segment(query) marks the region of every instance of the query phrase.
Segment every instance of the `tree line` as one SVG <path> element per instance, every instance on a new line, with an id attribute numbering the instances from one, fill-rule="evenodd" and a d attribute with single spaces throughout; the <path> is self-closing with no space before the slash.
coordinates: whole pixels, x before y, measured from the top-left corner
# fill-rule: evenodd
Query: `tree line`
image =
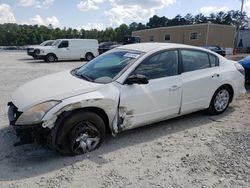
<path id="1" fill-rule="evenodd" d="M 54 28 L 51 26 L 25 25 L 21 25 L 8 23 L 4 24 L 0 24 L 0 46 L 20 46 L 34 44 L 38 44 L 46 40 L 56 39 L 61 38 L 91 38 L 96 39 L 100 42 L 107 41 L 116 41 L 120 43 L 123 42 L 123 37 L 126 35 L 131 35 L 132 31 L 168 26 L 189 25 L 194 24 L 207 23 L 222 24 L 234 26 L 241 29 L 249 29 L 249 19 L 244 11 L 241 15 L 240 11 L 231 10 L 227 12 L 221 12 L 207 16 L 200 14 L 194 16 L 190 13 L 184 16 L 178 15 L 171 19 L 164 16 L 162 17 L 155 15 L 149 19 L 149 20 L 146 24 L 134 22 L 128 25 L 123 24 L 116 28 L 109 27 L 104 30 L 99 31 L 95 29 L 87 30 L 82 29 L 80 30 L 69 28 Z"/>

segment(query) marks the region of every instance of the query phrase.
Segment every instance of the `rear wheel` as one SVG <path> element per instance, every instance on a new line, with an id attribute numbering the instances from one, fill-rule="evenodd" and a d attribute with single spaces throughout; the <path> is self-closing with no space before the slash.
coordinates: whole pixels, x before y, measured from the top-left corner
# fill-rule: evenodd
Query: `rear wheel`
<path id="1" fill-rule="evenodd" d="M 213 97 L 210 103 L 209 110 L 208 108 L 209 113 L 213 115 L 217 115 L 222 113 L 227 109 L 230 102 L 231 96 L 232 95 L 228 87 L 224 86 L 218 89 L 213 96 Z"/>
<path id="2" fill-rule="evenodd" d="M 82 112 L 81 110 L 81 112 L 77 112 L 72 115 L 64 121 L 63 129 L 60 132 L 65 135 L 64 136 L 60 145 L 60 150 L 58 151 L 62 154 L 67 155 L 77 155 L 86 153 L 94 150 L 99 147 L 104 140 L 105 136 L 105 125 L 103 119 L 95 113 L 86 111 Z"/>
<path id="3" fill-rule="evenodd" d="M 92 53 L 87 53 L 85 57 L 85 58 L 87 61 L 91 61 L 94 57 Z"/>

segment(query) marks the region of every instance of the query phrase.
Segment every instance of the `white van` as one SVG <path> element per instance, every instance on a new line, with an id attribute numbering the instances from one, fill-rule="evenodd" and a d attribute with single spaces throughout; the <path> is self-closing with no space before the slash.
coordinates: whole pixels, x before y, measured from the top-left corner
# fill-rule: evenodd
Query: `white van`
<path id="1" fill-rule="evenodd" d="M 85 59 L 88 61 L 92 60 L 94 57 L 98 56 L 98 41 L 94 39 L 58 39 L 50 46 L 39 47 L 36 52 L 37 52 L 36 55 L 38 59 L 43 59 L 48 62 L 53 62 L 59 60 L 68 60 Z"/>

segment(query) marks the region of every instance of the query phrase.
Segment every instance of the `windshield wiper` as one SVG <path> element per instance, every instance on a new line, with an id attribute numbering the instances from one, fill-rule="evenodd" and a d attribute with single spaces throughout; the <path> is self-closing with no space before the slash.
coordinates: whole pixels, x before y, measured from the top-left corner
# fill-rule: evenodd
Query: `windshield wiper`
<path id="1" fill-rule="evenodd" d="M 87 76 L 83 74 L 77 74 L 76 72 L 76 75 L 88 81 L 93 82 L 93 80 Z"/>

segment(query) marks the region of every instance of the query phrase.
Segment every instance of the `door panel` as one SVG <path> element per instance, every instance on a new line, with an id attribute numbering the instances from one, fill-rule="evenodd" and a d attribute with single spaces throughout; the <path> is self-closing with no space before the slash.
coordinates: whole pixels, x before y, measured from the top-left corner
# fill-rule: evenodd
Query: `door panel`
<path id="1" fill-rule="evenodd" d="M 220 74 L 219 68 L 216 64 L 216 62 L 212 62 L 209 57 L 209 56 L 206 52 L 187 50 L 182 50 L 183 68 L 184 73 L 181 74 L 182 79 L 183 83 L 182 90 L 183 88 L 182 98 L 182 102 L 181 113 L 183 114 L 192 112 L 203 109 L 208 108 L 211 99 L 215 91 L 219 87 L 220 79 Z"/>
<path id="2" fill-rule="evenodd" d="M 124 122 L 120 125 L 122 129 L 129 129 L 143 125 L 148 124 L 166 119 L 170 117 L 175 116 L 178 114 L 180 108 L 181 90 L 181 75 L 151 80 L 145 85 L 133 84 L 135 85 L 123 85 L 121 89 L 120 104 L 119 108 L 120 110 L 120 115 Z"/>
<path id="3" fill-rule="evenodd" d="M 71 59 L 71 55 L 70 50 L 69 48 L 58 48 L 57 53 L 58 58 L 61 59 Z"/>
<path id="4" fill-rule="evenodd" d="M 75 41 L 70 41 L 70 47 L 71 55 L 71 59 L 79 59 L 84 58 L 85 52 L 84 53 L 83 49 L 85 45 L 86 44 L 82 42 L 84 41 L 77 40 L 73 40 Z"/>
<path id="5" fill-rule="evenodd" d="M 181 101 L 181 88 L 182 84 L 181 75 L 178 75 L 178 50 L 170 50 L 168 51 L 162 51 L 155 54 L 146 59 L 135 69 L 131 75 L 143 75 L 149 80 L 149 84 L 136 84 L 130 85 L 124 84 L 121 88 L 121 92 L 119 110 L 120 122 L 120 126 L 122 130 L 129 129 L 143 125 L 148 124 L 166 119 L 173 116 L 177 116 L 179 112 Z"/>
<path id="6" fill-rule="evenodd" d="M 220 78 L 221 77 L 217 76 L 219 72 L 218 67 L 213 67 L 215 68 L 211 68 L 200 70 L 184 73 L 182 74 L 183 86 L 182 104 L 181 113 L 185 113 L 195 111 L 202 109 L 207 108 L 213 95 L 215 91 L 219 86 Z"/>
<path id="7" fill-rule="evenodd" d="M 68 41 L 62 41 L 59 45 L 57 50 L 57 54 L 56 54 L 59 59 L 71 59 L 71 52 L 70 48 L 69 43 Z"/>

